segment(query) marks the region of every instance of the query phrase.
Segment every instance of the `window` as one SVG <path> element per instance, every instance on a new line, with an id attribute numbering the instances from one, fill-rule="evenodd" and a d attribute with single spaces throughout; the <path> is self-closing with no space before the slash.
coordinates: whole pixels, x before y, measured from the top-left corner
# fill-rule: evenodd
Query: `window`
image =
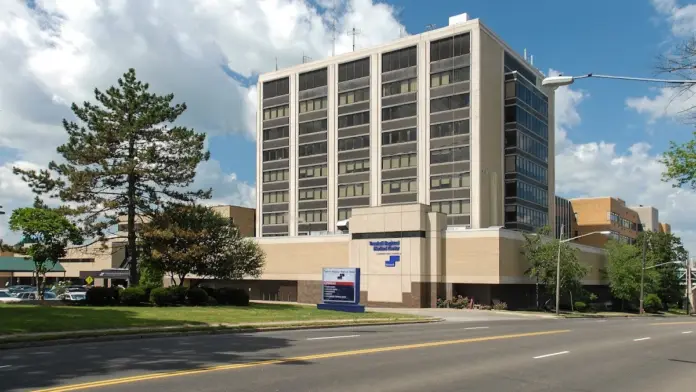
<path id="1" fill-rule="evenodd" d="M 363 135 L 359 136 L 341 139 L 338 140 L 338 151 L 345 151 L 366 148 L 370 147 L 370 135 Z"/>
<path id="2" fill-rule="evenodd" d="M 341 128 L 366 124 L 370 123 L 369 111 L 365 111 L 367 112 L 355 113 L 346 115 L 338 117 L 338 128 Z"/>
<path id="3" fill-rule="evenodd" d="M 281 213 L 267 213 L 263 214 L 263 224 L 266 225 L 271 225 L 284 224 L 286 223 L 286 219 L 287 213 L 283 212 Z"/>
<path id="4" fill-rule="evenodd" d="M 347 63 L 341 64 L 339 65 L 338 76 L 338 81 L 341 82 L 349 80 L 361 78 L 370 75 L 370 65 L 369 58 L 370 57 L 366 58 Z"/>
<path id="5" fill-rule="evenodd" d="M 548 207 L 548 195 L 547 191 L 539 187 L 518 180 L 516 183 L 506 183 L 506 197 L 516 197 L 539 205 L 544 207 Z M 514 186 L 514 190 L 510 188 Z"/>
<path id="6" fill-rule="evenodd" d="M 460 147 L 454 147 L 445 149 L 430 151 L 430 163 L 433 164 L 448 163 L 460 161 L 466 161 L 470 159 L 470 153 L 469 146 L 464 146 Z"/>
<path id="7" fill-rule="evenodd" d="M 515 122 L 535 134 L 546 140 L 548 139 L 548 127 L 545 121 L 523 109 L 519 106 L 507 106 L 505 109 L 505 122 Z"/>
<path id="8" fill-rule="evenodd" d="M 453 122 L 434 124 L 430 126 L 430 135 L 431 139 L 442 137 L 448 137 L 452 136 L 457 135 L 469 134 L 470 130 L 470 123 L 468 119 Z"/>
<path id="9" fill-rule="evenodd" d="M 431 87 L 437 87 L 470 80 L 470 67 L 465 67 L 434 74 L 431 75 Z"/>
<path id="10" fill-rule="evenodd" d="M 533 227 L 534 228 L 539 228 L 548 225 L 548 213 L 546 212 L 537 210 L 526 206 L 517 205 L 515 206 L 506 206 L 506 211 L 509 207 L 512 211 L 506 214 L 506 221 L 510 222 L 515 222 L 525 224 Z"/>
<path id="11" fill-rule="evenodd" d="M 267 192 L 263 193 L 263 204 L 281 203 L 285 203 L 289 201 L 289 191 L 277 191 L 275 192 Z"/>
<path id="12" fill-rule="evenodd" d="M 410 153 L 412 154 L 407 154 L 388 156 L 382 158 L 382 170 L 405 168 L 412 167 L 417 167 L 417 153 Z"/>
<path id="13" fill-rule="evenodd" d="M 338 209 L 338 221 L 340 221 L 348 219 L 352 216 L 352 209 L 348 208 L 344 208 L 342 209 Z"/>
<path id="14" fill-rule="evenodd" d="M 430 45 L 430 60 L 431 62 L 462 55 L 470 53 L 470 40 L 468 33 L 432 42 Z"/>
<path id="15" fill-rule="evenodd" d="M 300 201 L 311 200 L 327 200 L 327 188 L 314 188 L 312 189 L 300 189 L 298 192 L 298 196 Z"/>
<path id="16" fill-rule="evenodd" d="M 282 169 L 284 170 L 279 170 L 263 171 L 263 182 L 266 183 L 284 181 L 289 181 L 289 169 Z"/>
<path id="17" fill-rule="evenodd" d="M 506 156 L 505 168 L 506 172 L 515 172 L 524 175 L 545 185 L 548 183 L 547 173 L 547 168 L 540 165 L 522 156 Z"/>
<path id="18" fill-rule="evenodd" d="M 299 113 L 303 113 L 310 112 L 327 108 L 327 97 L 322 97 L 320 98 L 312 99 L 299 102 Z"/>
<path id="19" fill-rule="evenodd" d="M 302 91 L 310 89 L 327 85 L 327 72 L 326 68 L 302 74 L 300 74 L 299 79 L 299 91 Z"/>
<path id="20" fill-rule="evenodd" d="M 285 148 L 266 150 L 263 151 L 263 160 L 264 162 L 268 161 L 272 161 L 284 159 L 289 159 L 289 148 L 285 147 Z"/>
<path id="21" fill-rule="evenodd" d="M 307 122 L 299 123 L 299 129 L 298 133 L 301 135 L 319 132 L 323 132 L 327 130 L 327 119 L 321 119 L 323 120 L 318 120 Z"/>
<path id="22" fill-rule="evenodd" d="M 504 57 L 505 72 L 509 72 L 516 71 L 521 75 L 528 80 L 533 84 L 536 85 L 536 78 L 535 73 L 531 71 L 519 61 L 506 51 Z"/>
<path id="23" fill-rule="evenodd" d="M 339 185 L 338 188 L 338 198 L 367 196 L 370 194 L 370 190 L 369 183 L 359 183 L 355 184 Z"/>
<path id="24" fill-rule="evenodd" d="M 339 171 L 338 172 L 339 175 L 343 174 L 347 174 L 365 172 L 370 170 L 370 159 L 365 159 L 363 160 L 359 160 L 344 162 L 339 162 L 338 167 Z"/>
<path id="25" fill-rule="evenodd" d="M 339 97 L 339 106 L 365 101 L 369 100 L 369 88 L 363 88 L 365 89 L 356 90 L 343 93 L 339 94 L 338 99 Z"/>
<path id="26" fill-rule="evenodd" d="M 327 222 L 327 210 L 311 210 L 309 211 L 300 211 L 298 214 L 298 219 L 300 223 L 306 223 Z"/>
<path id="27" fill-rule="evenodd" d="M 466 188 L 470 187 L 470 173 L 460 173 L 458 174 L 453 174 L 437 176 L 432 176 L 430 182 L 430 190 L 447 189 Z"/>
<path id="28" fill-rule="evenodd" d="M 518 79 L 516 82 L 515 95 L 519 101 L 521 101 L 539 114 L 544 118 L 548 117 L 548 97 L 541 92 L 536 87 L 531 85 L 523 79 Z"/>
<path id="29" fill-rule="evenodd" d="M 453 200 L 449 201 L 431 202 L 431 210 L 434 212 L 439 212 L 444 213 L 450 215 L 470 215 L 470 200 Z"/>
<path id="30" fill-rule="evenodd" d="M 403 179 L 399 180 L 383 181 L 382 184 L 382 194 L 405 193 L 412 193 L 417 192 L 417 179 Z"/>
<path id="31" fill-rule="evenodd" d="M 95 258 L 61 258 L 59 259 L 60 263 L 91 263 L 95 262 Z"/>
<path id="32" fill-rule="evenodd" d="M 263 140 L 265 141 L 278 139 L 285 138 L 289 137 L 289 126 L 281 126 L 283 127 L 272 128 L 263 130 Z"/>
<path id="33" fill-rule="evenodd" d="M 398 119 L 403 118 L 416 116 L 417 112 L 417 107 L 416 103 L 410 103 L 410 104 L 388 107 L 382 109 L 382 121 L 386 121 Z"/>
<path id="34" fill-rule="evenodd" d="M 284 78 L 274 81 L 264 82 L 263 87 L 263 98 L 266 99 L 289 94 L 289 78 Z"/>
<path id="35" fill-rule="evenodd" d="M 430 102 L 430 113 L 433 113 L 461 108 L 468 107 L 470 103 L 470 98 L 469 93 L 464 93 L 466 94 L 462 94 L 439 98 L 433 99 Z"/>
<path id="36" fill-rule="evenodd" d="M 521 150 L 534 156 L 540 159 L 545 162 L 548 162 L 548 146 L 540 142 L 528 135 L 522 132 L 517 131 L 515 132 L 516 138 L 511 139 L 514 140 L 516 139 L 517 147 Z"/>
<path id="37" fill-rule="evenodd" d="M 327 165 L 318 165 L 316 166 L 302 167 L 298 169 L 298 179 L 309 178 L 314 178 L 327 177 L 328 173 Z"/>
<path id="38" fill-rule="evenodd" d="M 516 81 L 512 80 L 511 81 L 507 81 L 505 85 L 505 99 L 509 99 L 517 97 L 516 96 Z"/>
<path id="39" fill-rule="evenodd" d="M 416 66 L 417 62 L 417 55 L 416 46 L 411 47 L 383 54 L 382 57 L 382 73 L 409 67 Z"/>
<path id="40" fill-rule="evenodd" d="M 271 120 L 271 119 L 287 117 L 289 116 L 289 105 L 282 105 L 276 107 L 268 108 L 264 109 L 264 120 Z"/>
<path id="41" fill-rule="evenodd" d="M 417 78 L 410 79 L 388 83 L 382 84 L 382 96 L 385 97 L 417 91 Z"/>
<path id="42" fill-rule="evenodd" d="M 299 156 L 302 157 L 323 154 L 327 154 L 327 142 L 316 142 L 318 143 L 313 143 L 302 145 L 298 147 Z"/>
<path id="43" fill-rule="evenodd" d="M 405 129 L 387 132 L 382 133 L 382 145 L 386 145 L 417 141 L 417 131 L 414 127 L 413 129 Z"/>

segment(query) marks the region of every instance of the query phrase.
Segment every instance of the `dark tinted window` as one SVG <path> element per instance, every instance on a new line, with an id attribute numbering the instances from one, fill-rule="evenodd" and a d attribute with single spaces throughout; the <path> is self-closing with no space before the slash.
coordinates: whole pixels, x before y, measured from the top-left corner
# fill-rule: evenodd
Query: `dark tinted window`
<path id="1" fill-rule="evenodd" d="M 370 120 L 369 117 L 369 112 L 360 112 L 362 113 L 357 113 L 341 116 L 338 117 L 338 128 L 341 128 L 366 124 L 368 124 Z"/>
<path id="2" fill-rule="evenodd" d="M 288 159 L 289 155 L 289 148 L 285 147 L 287 148 L 283 148 L 268 150 L 263 151 L 263 161 L 271 161 L 284 159 Z"/>
<path id="3" fill-rule="evenodd" d="M 517 71 L 521 75 L 528 80 L 533 84 L 536 85 L 536 78 L 535 74 L 519 61 L 507 52 L 505 52 L 504 57 L 504 61 L 506 72 Z"/>
<path id="4" fill-rule="evenodd" d="M 450 110 L 467 107 L 469 106 L 469 93 L 457 95 L 434 99 L 430 100 L 430 113 L 434 113 L 443 111 Z"/>
<path id="5" fill-rule="evenodd" d="M 405 129 L 382 133 L 382 145 L 387 145 L 415 141 L 417 140 L 417 131 L 414 127 L 413 129 Z"/>
<path id="6" fill-rule="evenodd" d="M 416 116 L 417 112 L 417 108 L 416 103 L 412 103 L 403 105 L 390 107 L 382 109 L 382 121 L 385 121 L 409 117 Z"/>
<path id="7" fill-rule="evenodd" d="M 323 119 L 309 122 L 301 123 L 299 125 L 299 133 L 300 135 L 318 132 L 327 131 L 327 119 Z"/>
<path id="8" fill-rule="evenodd" d="M 369 71 L 370 66 L 369 62 L 369 58 L 363 59 L 339 65 L 338 80 L 340 82 L 359 78 L 369 76 Z"/>
<path id="9" fill-rule="evenodd" d="M 310 89 L 327 85 L 327 71 L 326 68 L 302 74 L 299 77 L 299 91 Z"/>
<path id="10" fill-rule="evenodd" d="M 433 138 L 444 137 L 456 135 L 468 134 L 470 132 L 469 121 L 468 119 L 453 122 L 434 124 L 430 126 L 430 137 Z"/>
<path id="11" fill-rule="evenodd" d="M 414 47 L 407 48 L 392 52 L 386 53 L 382 55 L 382 72 L 388 72 L 417 65 L 417 53 L 415 45 Z"/>
<path id="12" fill-rule="evenodd" d="M 275 128 L 267 129 L 263 129 L 263 141 L 277 139 L 289 137 L 289 126 L 283 126 Z"/>
<path id="13" fill-rule="evenodd" d="M 462 147 L 457 147 L 440 150 L 431 151 L 430 156 L 430 163 L 433 164 L 445 163 L 461 161 L 469 160 L 469 146 L 464 146 Z"/>
<path id="14" fill-rule="evenodd" d="M 265 99 L 289 94 L 289 79 L 287 78 L 276 80 L 263 83 L 263 98 Z"/>
<path id="15" fill-rule="evenodd" d="M 315 143 L 300 145 L 298 148 L 298 152 L 300 157 L 302 157 L 327 153 L 327 142 L 319 142 Z"/>
<path id="16" fill-rule="evenodd" d="M 430 61 L 432 62 L 465 54 L 470 53 L 470 42 L 469 33 L 432 42 L 430 43 Z"/>
<path id="17" fill-rule="evenodd" d="M 370 139 L 369 135 L 361 135 L 363 136 L 352 137 L 338 140 L 338 151 L 345 151 L 366 148 L 370 146 Z"/>

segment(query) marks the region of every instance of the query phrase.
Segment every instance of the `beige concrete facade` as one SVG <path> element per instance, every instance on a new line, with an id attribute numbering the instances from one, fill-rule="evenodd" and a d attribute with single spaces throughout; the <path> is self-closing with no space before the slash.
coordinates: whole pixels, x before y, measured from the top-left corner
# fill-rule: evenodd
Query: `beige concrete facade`
<path id="1" fill-rule="evenodd" d="M 226 218 L 231 218 L 233 222 L 237 227 L 241 235 L 247 237 L 255 237 L 255 232 L 256 216 L 254 208 L 250 208 L 230 205 L 211 206 L 213 211 L 214 211 Z"/>
<path id="2" fill-rule="evenodd" d="M 624 200 L 611 197 L 600 197 L 596 198 L 576 198 L 570 199 L 577 221 L 577 230 L 579 235 L 600 231 L 611 231 L 612 235 L 608 237 L 601 235 L 592 235 L 578 239 L 577 242 L 586 245 L 598 247 L 603 247 L 610 238 L 630 243 L 634 242 L 638 235 L 638 228 L 641 221 L 638 213 L 627 206 Z"/>

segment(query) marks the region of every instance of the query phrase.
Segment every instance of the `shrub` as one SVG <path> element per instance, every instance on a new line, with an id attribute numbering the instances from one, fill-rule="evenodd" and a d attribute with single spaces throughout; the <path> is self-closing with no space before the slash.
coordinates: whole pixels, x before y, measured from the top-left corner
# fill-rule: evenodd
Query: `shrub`
<path id="1" fill-rule="evenodd" d="M 171 306 L 175 304 L 174 298 L 172 294 L 172 290 L 168 288 L 159 287 L 161 288 L 155 288 L 151 290 L 150 297 L 150 302 L 158 306 Z"/>
<path id="2" fill-rule="evenodd" d="M 446 308 L 465 309 L 469 306 L 469 298 L 458 295 L 450 299 L 438 299 L 437 306 L 442 308 Z"/>
<path id="3" fill-rule="evenodd" d="M 118 292 L 116 289 L 105 287 L 92 287 L 87 291 L 86 296 L 86 304 L 94 306 L 103 306 L 114 305 L 118 303 Z"/>
<path id="4" fill-rule="evenodd" d="M 506 302 L 498 302 L 493 305 L 493 309 L 496 310 L 507 310 L 508 307 Z"/>
<path id="5" fill-rule="evenodd" d="M 480 309 L 483 310 L 490 310 L 493 308 L 489 305 L 481 305 Z"/>
<path id="6" fill-rule="evenodd" d="M 148 297 L 144 288 L 140 287 L 130 287 L 124 289 L 120 291 L 119 300 L 122 305 L 129 306 L 138 306 L 148 301 Z"/>
<path id="7" fill-rule="evenodd" d="M 205 290 L 197 287 L 193 287 L 188 289 L 187 295 L 188 303 L 194 306 L 199 306 L 207 304 L 209 297 Z"/>
<path id="8" fill-rule="evenodd" d="M 210 296 L 208 298 L 207 305 L 210 306 L 217 306 L 218 304 L 218 302 L 214 297 Z"/>
<path id="9" fill-rule="evenodd" d="M 661 300 L 658 295 L 654 294 L 649 294 L 645 297 L 644 304 L 644 308 L 646 312 L 655 313 L 662 309 L 663 305 Z"/>
<path id="10" fill-rule="evenodd" d="M 245 306 L 249 306 L 249 295 L 245 290 L 237 288 L 232 288 L 224 287 L 217 290 L 216 291 L 217 296 L 215 297 L 219 304 L 224 305 Z"/>
<path id="11" fill-rule="evenodd" d="M 169 291 L 174 305 L 182 305 L 186 303 L 186 299 L 188 288 L 181 286 L 172 286 L 167 288 Z"/>
<path id="12" fill-rule="evenodd" d="M 588 307 L 586 303 L 581 301 L 577 301 L 574 303 L 574 307 L 576 311 L 581 312 L 585 312 L 588 308 Z"/>

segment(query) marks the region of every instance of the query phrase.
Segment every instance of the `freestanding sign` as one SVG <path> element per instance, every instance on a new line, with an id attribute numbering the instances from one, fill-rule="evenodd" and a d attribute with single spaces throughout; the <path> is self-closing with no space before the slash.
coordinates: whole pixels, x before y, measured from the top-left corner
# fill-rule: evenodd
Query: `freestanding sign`
<path id="1" fill-rule="evenodd" d="M 320 309 L 337 310 L 351 312 L 364 312 L 364 306 L 360 305 L 360 268 L 324 268 L 322 272 L 322 303 L 316 306 Z"/>

